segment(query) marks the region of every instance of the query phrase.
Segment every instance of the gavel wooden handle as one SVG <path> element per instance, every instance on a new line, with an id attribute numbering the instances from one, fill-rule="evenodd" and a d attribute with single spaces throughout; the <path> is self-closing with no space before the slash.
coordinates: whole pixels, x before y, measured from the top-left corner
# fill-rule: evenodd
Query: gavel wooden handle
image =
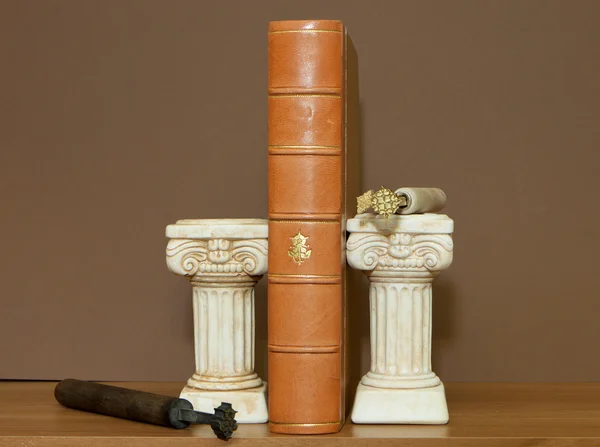
<path id="1" fill-rule="evenodd" d="M 190 422 L 180 420 L 180 410 L 193 410 L 193 406 L 188 400 L 108 385 L 74 379 L 65 379 L 56 386 L 54 393 L 56 400 L 65 407 L 120 418 L 157 425 L 181 429 L 188 427 Z"/>

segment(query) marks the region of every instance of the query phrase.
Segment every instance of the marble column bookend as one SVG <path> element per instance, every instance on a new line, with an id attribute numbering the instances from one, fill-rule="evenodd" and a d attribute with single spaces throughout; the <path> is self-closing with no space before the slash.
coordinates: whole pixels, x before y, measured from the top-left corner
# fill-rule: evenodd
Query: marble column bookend
<path id="1" fill-rule="evenodd" d="M 438 273 L 451 265 L 453 253 L 453 221 L 445 215 L 435 214 L 393 215 L 388 218 L 365 212 L 348 221 L 347 259 L 350 266 L 364 272 L 369 278 L 371 366 L 369 372 L 362 378 L 358 387 L 351 415 L 353 423 L 374 424 L 446 424 L 449 418 L 443 384 L 432 369 L 431 360 L 432 308 L 432 282 Z"/>
<path id="2" fill-rule="evenodd" d="M 196 370 L 179 396 L 192 402 L 195 410 L 212 413 L 221 402 L 230 402 L 237 412 L 236 419 L 239 423 L 264 423 L 268 421 L 266 393 L 266 383 L 254 372 L 255 328 L 255 307 L 254 287 L 267 270 L 267 247 L 268 224 L 266 220 L 254 219 L 205 219 L 201 220 L 181 220 L 166 228 L 166 236 L 170 239 L 166 249 L 168 267 L 173 273 L 187 277 L 193 286 L 193 307 L 195 359 Z"/>

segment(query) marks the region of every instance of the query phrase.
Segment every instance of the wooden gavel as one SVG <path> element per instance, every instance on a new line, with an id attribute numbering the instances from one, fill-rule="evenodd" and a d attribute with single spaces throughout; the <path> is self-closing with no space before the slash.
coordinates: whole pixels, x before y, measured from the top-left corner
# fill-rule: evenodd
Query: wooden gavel
<path id="1" fill-rule="evenodd" d="M 134 421 L 180 429 L 186 428 L 191 424 L 209 424 L 218 438 L 227 441 L 238 427 L 234 417 L 236 412 L 229 403 L 222 402 L 213 414 L 194 411 L 193 406 L 188 400 L 166 396 L 108 385 L 74 379 L 65 379 L 57 384 L 54 393 L 56 400 L 65 407 Z"/>

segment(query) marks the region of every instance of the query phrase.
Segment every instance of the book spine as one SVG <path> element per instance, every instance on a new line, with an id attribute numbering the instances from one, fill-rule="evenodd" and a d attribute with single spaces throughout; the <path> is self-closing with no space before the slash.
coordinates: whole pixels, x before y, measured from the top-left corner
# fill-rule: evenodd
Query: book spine
<path id="1" fill-rule="evenodd" d="M 343 343 L 345 306 L 344 207 L 345 157 L 345 29 L 341 21 L 288 21 L 272 22 L 269 27 L 268 140 L 268 175 L 269 255 L 268 294 L 269 427 L 272 432 L 295 434 L 321 434 L 338 432 L 344 423 L 344 366 Z"/>

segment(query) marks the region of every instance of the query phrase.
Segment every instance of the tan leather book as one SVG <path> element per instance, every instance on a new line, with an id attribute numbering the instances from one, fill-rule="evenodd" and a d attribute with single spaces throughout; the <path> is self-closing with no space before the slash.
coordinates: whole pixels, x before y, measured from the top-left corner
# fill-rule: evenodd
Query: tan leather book
<path id="1" fill-rule="evenodd" d="M 345 187 L 346 165 L 345 149 L 346 93 L 345 89 L 346 51 L 346 32 L 342 22 L 329 20 L 271 22 L 269 28 L 268 165 L 269 259 L 268 294 L 269 427 L 272 432 L 296 434 L 320 434 L 338 432 L 343 425 L 345 413 L 344 403 L 345 265 Z"/>

